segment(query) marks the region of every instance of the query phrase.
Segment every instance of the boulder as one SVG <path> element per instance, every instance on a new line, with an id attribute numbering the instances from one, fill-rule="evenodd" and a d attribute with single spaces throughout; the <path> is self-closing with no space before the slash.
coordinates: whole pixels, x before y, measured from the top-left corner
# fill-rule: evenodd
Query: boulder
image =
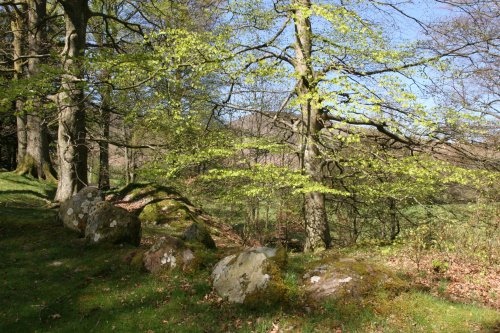
<path id="1" fill-rule="evenodd" d="M 191 214 L 186 204 L 172 199 L 167 199 L 157 202 L 151 203 L 146 205 L 139 216 L 140 220 L 145 223 L 150 223 L 158 225 L 168 224 L 172 222 L 180 221 L 185 223 L 189 225 L 189 222 L 193 222 L 194 218 Z"/>
<path id="2" fill-rule="evenodd" d="M 264 303 L 273 303 L 282 300 L 286 293 L 286 289 L 283 282 L 281 270 L 286 259 L 286 253 L 283 248 L 278 249 L 274 248 L 261 247 L 252 249 L 236 254 L 228 256 L 217 263 L 211 275 L 214 288 L 218 295 L 230 302 L 235 303 L 243 303 L 249 305 L 258 305 Z"/>
<path id="3" fill-rule="evenodd" d="M 95 209 L 96 204 L 103 201 L 103 196 L 101 191 L 95 187 L 85 187 L 72 197 L 61 204 L 59 209 L 58 216 L 59 219 L 66 228 L 73 230 L 83 235 L 85 231 L 89 214 Z"/>
<path id="4" fill-rule="evenodd" d="M 196 242 L 201 244 L 210 249 L 215 249 L 216 245 L 207 226 L 195 216 L 195 211 L 185 202 L 172 199 L 167 199 L 146 205 L 139 216 L 140 222 L 151 224 L 174 237 L 180 238 L 187 242 Z"/>
<path id="5" fill-rule="evenodd" d="M 182 239 L 187 242 L 197 242 L 201 244 L 210 249 L 216 249 L 216 245 L 207 227 L 203 223 L 199 222 L 195 222 L 190 225 L 184 232 L 182 236 Z"/>
<path id="6" fill-rule="evenodd" d="M 85 231 L 85 237 L 90 244 L 103 243 L 128 243 L 137 246 L 140 244 L 141 236 L 141 223 L 136 216 L 121 208 L 113 206 L 110 202 L 105 201 L 95 204 L 93 211 L 88 215 L 87 224 Z"/>
<path id="7" fill-rule="evenodd" d="M 311 301 L 319 301 L 325 299 L 335 300 L 348 298 L 357 299 L 364 296 L 377 289 L 384 289 L 396 291 L 404 287 L 405 283 L 386 268 L 375 264 L 352 258 L 326 258 L 312 265 L 313 268 L 308 270 L 303 276 L 303 284 L 306 293 Z"/>
<path id="8" fill-rule="evenodd" d="M 146 270 L 153 273 L 160 271 L 162 269 L 172 269 L 179 268 L 184 271 L 191 270 L 196 264 L 195 256 L 192 250 L 186 247 L 183 241 L 174 237 L 166 236 L 159 239 L 143 256 L 143 265 Z"/>

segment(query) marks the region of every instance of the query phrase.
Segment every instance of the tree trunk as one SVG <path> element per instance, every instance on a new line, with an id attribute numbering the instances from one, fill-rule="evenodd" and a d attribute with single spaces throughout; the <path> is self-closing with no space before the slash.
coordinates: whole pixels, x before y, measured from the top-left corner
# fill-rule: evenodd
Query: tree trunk
<path id="1" fill-rule="evenodd" d="M 303 159 L 304 171 L 314 181 L 320 183 L 322 179 L 320 153 L 317 144 L 322 125 L 317 104 L 312 96 L 316 89 L 312 61 L 312 30 L 311 23 L 305 12 L 311 9 L 311 0 L 293 0 L 295 33 L 295 70 L 299 78 L 297 89 L 298 98 L 301 102 L 301 110 L 303 123 L 304 149 Z M 325 205 L 325 198 L 323 193 L 317 192 L 312 192 L 304 194 L 304 214 L 306 235 L 305 252 L 317 252 L 322 251 L 330 247 L 331 240 Z"/>
<path id="2" fill-rule="evenodd" d="M 83 61 L 86 39 L 86 30 L 89 13 L 87 0 L 67 0 L 61 2 L 63 6 L 66 29 L 65 45 L 62 56 L 64 75 L 62 76 L 61 89 L 57 96 L 59 115 L 58 144 L 59 164 L 59 182 L 55 200 L 62 202 L 70 197 L 87 184 L 87 155 L 86 138 L 83 75 Z"/>
<path id="3" fill-rule="evenodd" d="M 25 14 L 26 10 L 24 3 L 20 8 L 14 10 L 13 18 L 11 22 L 11 28 L 13 35 L 12 45 L 13 49 L 14 68 L 13 77 L 14 80 L 18 80 L 22 78 L 23 72 L 23 61 L 21 57 L 24 53 L 23 50 L 26 38 L 25 34 L 27 29 L 26 18 Z M 17 156 L 16 158 L 18 167 L 21 164 L 25 157 L 27 146 L 26 121 L 26 115 L 24 111 L 24 103 L 22 99 L 18 98 L 15 102 L 14 105 L 16 117 L 17 135 Z"/>
<path id="4" fill-rule="evenodd" d="M 27 143 L 26 120 L 26 115 L 23 109 L 23 104 L 24 104 L 22 100 L 17 100 L 15 103 L 15 111 L 17 115 L 16 117 L 17 135 L 17 155 L 16 159 L 17 163 L 17 168 L 21 168 L 20 167 L 25 157 L 27 148 Z"/>
<path id="5" fill-rule="evenodd" d="M 100 189 L 105 190 L 110 190 L 110 183 L 109 160 L 109 143 L 101 141 L 99 144 L 99 174 L 98 185 Z M 103 119 L 104 123 L 103 124 L 103 137 L 106 141 L 109 137 L 109 112 L 107 112 L 107 119 L 105 120 Z"/>
<path id="6" fill-rule="evenodd" d="M 102 139 L 104 140 L 99 142 L 99 174 L 98 185 L 100 189 L 105 190 L 110 190 L 110 182 L 109 159 L 109 143 L 108 143 L 110 132 L 110 105 L 109 101 L 110 97 L 110 93 L 109 89 L 105 89 L 101 95 L 102 101 L 100 113 L 102 130 Z"/>
<path id="7" fill-rule="evenodd" d="M 397 215 L 397 211 L 396 200 L 393 198 L 389 198 L 389 219 L 391 224 L 390 227 L 391 227 L 390 234 L 390 241 L 394 241 L 398 235 L 400 231 L 400 227 L 399 220 Z"/>
<path id="8" fill-rule="evenodd" d="M 45 121 L 43 106 L 39 97 L 35 97 L 32 106 L 27 114 L 27 147 L 25 156 L 17 172 L 23 174 L 27 173 L 40 179 L 44 179 L 56 181 L 55 172 L 50 161 L 48 135 L 48 130 Z M 47 48 L 48 44 L 46 40 L 46 0 L 28 0 L 28 25 L 29 29 L 28 38 L 29 45 L 28 78 L 35 78 L 40 72 L 40 65 L 42 62 L 39 56 L 48 52 Z"/>
<path id="9" fill-rule="evenodd" d="M 110 120 L 111 122 L 111 96 L 112 90 L 110 86 L 104 85 L 99 90 L 101 98 L 101 103 L 99 112 L 101 133 L 101 139 L 103 140 L 98 142 L 99 152 L 98 187 L 103 190 L 110 190 L 110 177 L 109 154 Z M 106 43 L 110 42 L 107 37 L 105 20 L 103 22 L 104 25 L 101 30 L 98 29 L 94 32 L 93 37 L 100 48 Z M 107 70 L 103 70 L 99 75 L 99 79 L 102 81 L 110 81 L 110 76 Z M 106 11 L 112 11 L 112 8 L 106 8 Z"/>
<path id="10" fill-rule="evenodd" d="M 127 147 L 126 146 L 124 150 L 125 164 L 125 179 L 126 185 L 130 184 L 131 183 L 130 176 L 130 169 L 129 152 L 129 148 Z"/>
<path id="11" fill-rule="evenodd" d="M 125 169 L 125 181 L 127 185 L 131 183 L 130 174 L 130 164 L 131 166 L 130 157 L 130 150 L 127 145 L 124 148 Z M 129 136 L 127 126 L 125 122 L 123 124 L 123 134 L 124 140 L 128 146 L 129 140 Z"/>

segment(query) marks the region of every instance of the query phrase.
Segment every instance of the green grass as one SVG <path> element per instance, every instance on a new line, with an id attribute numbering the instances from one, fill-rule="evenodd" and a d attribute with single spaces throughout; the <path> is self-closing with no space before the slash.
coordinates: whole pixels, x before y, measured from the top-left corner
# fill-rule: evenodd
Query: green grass
<path id="1" fill-rule="evenodd" d="M 19 176 L 12 172 L 0 173 L 0 205 L 5 206 L 40 207 L 46 205 L 54 197 L 56 188 L 54 184 L 50 183 L 40 182 L 30 177 Z"/>
<path id="2" fill-rule="evenodd" d="M 55 219 L 56 211 L 42 208 L 53 193 L 53 187 L 25 178 L 5 173 L 0 175 L 0 332 L 242 332 L 268 332 L 276 325 L 291 332 L 329 332 L 341 327 L 344 332 L 494 332 L 494 327 L 500 320 L 500 314 L 491 309 L 451 303 L 416 291 L 405 292 L 394 298 L 382 293 L 366 299 L 356 304 L 338 302 L 309 307 L 295 288 L 290 304 L 253 309 L 221 302 L 211 293 L 208 270 L 187 274 L 176 272 L 150 275 L 130 266 L 125 259 L 137 249 L 126 246 L 87 247 L 76 235 L 64 229 Z M 292 287 L 296 286 L 306 264 L 313 257 L 293 255 L 286 281 Z"/>

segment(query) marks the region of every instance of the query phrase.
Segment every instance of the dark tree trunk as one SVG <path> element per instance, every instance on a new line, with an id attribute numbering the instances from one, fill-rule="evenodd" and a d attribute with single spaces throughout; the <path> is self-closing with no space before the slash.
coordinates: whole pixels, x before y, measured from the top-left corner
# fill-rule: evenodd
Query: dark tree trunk
<path id="1" fill-rule="evenodd" d="M 87 0 L 66 0 L 61 2 L 63 6 L 66 29 L 65 35 L 65 45 L 62 55 L 62 61 L 64 73 L 61 84 L 61 90 L 57 96 L 57 101 L 59 112 L 58 146 L 59 164 L 59 181 L 55 200 L 62 202 L 70 197 L 87 184 L 87 156 L 83 75 L 83 61 L 86 39 L 86 31 L 89 12 Z"/>
<path id="2" fill-rule="evenodd" d="M 389 198 L 389 204 L 390 224 L 391 222 L 390 229 L 391 227 L 390 234 L 390 241 L 394 241 L 398 235 L 400 231 L 400 227 L 399 220 L 397 215 L 397 211 L 396 200 L 393 198 Z"/>
<path id="3" fill-rule="evenodd" d="M 125 181 L 127 185 L 131 183 L 130 174 L 130 164 L 131 166 L 130 157 L 130 150 L 126 145 L 124 148 L 125 168 Z M 129 138 L 127 127 L 127 126 L 124 122 L 123 125 L 123 136 L 126 143 L 128 144 Z"/>
<path id="4" fill-rule="evenodd" d="M 98 181 L 99 187 L 103 190 L 109 190 L 110 186 L 109 158 L 109 145 L 108 141 L 110 132 L 110 113 L 108 100 L 109 98 L 109 92 L 104 92 L 103 99 L 101 109 L 101 119 L 102 133 L 103 141 L 99 141 L 99 177 Z"/>
<path id="5" fill-rule="evenodd" d="M 318 147 L 319 133 L 322 128 L 320 116 L 316 101 L 311 97 L 315 91 L 314 72 L 311 64 L 312 60 L 312 29 L 310 20 L 304 11 L 311 8 L 311 0 L 293 0 L 294 9 L 295 38 L 295 70 L 299 77 L 299 81 L 296 92 L 301 103 L 301 110 L 304 130 L 303 135 L 304 144 L 303 162 L 305 174 L 309 175 L 313 181 L 320 183 L 322 179 L 320 153 Z M 319 252 L 330 247 L 331 240 L 325 205 L 325 198 L 322 192 L 311 192 L 304 195 L 304 212 L 306 239 L 304 251 L 309 252 Z"/>

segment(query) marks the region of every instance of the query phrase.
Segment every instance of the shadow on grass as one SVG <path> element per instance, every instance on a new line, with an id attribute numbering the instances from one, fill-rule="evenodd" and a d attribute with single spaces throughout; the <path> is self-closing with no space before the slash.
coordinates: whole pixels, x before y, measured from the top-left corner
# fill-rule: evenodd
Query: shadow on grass
<path id="1" fill-rule="evenodd" d="M 0 295 L 0 332 L 30 332 L 34 331 L 67 332 L 108 332 L 114 329 L 119 332 L 134 332 L 151 330 L 163 332 L 223 332 L 228 318 L 244 315 L 245 310 L 232 306 L 229 317 L 224 309 L 204 301 L 204 296 L 211 292 L 207 271 L 188 277 L 180 273 L 158 276 L 149 275 L 133 269 L 122 259 L 136 248 L 122 246 L 86 247 L 76 235 L 62 228 L 55 220 L 55 212 L 40 209 L 18 208 L 0 208 L 2 219 L 2 229 L 0 233 L 0 274 L 1 278 Z M 274 315 L 267 309 L 269 315 Z"/>
<path id="2" fill-rule="evenodd" d="M 17 206 L 34 207 L 43 205 L 48 200 L 50 200 L 55 196 L 56 188 L 54 184 L 39 181 L 33 178 L 25 176 L 20 176 L 12 172 L 8 173 L 0 173 L 0 203 L 12 205 L 13 203 Z"/>
<path id="3" fill-rule="evenodd" d="M 48 195 L 44 195 L 38 192 L 30 190 L 0 190 L 0 196 L 10 196 L 14 195 L 19 196 L 26 196 L 24 195 L 34 196 L 40 199 L 44 200 L 48 200 L 50 196 Z"/>

